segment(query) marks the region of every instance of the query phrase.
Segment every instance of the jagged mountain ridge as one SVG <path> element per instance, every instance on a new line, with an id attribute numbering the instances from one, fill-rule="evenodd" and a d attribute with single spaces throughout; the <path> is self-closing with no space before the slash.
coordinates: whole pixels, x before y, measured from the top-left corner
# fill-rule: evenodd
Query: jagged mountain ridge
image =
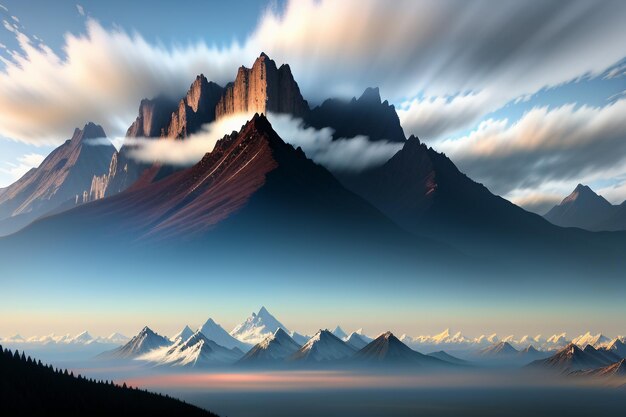
<path id="1" fill-rule="evenodd" d="M 556 370 L 561 372 L 566 371 L 570 372 L 573 371 L 594 369 L 604 367 L 613 363 L 613 361 L 608 360 L 606 356 L 593 349 L 582 349 L 575 344 L 571 343 L 547 359 L 543 359 L 532 362 L 529 366 Z"/>
<path id="2" fill-rule="evenodd" d="M 127 132 L 126 137 L 130 138 L 145 137 L 182 139 L 199 131 L 202 126 L 215 120 L 238 113 L 266 112 L 288 113 L 301 117 L 309 111 L 308 104 L 303 98 L 288 65 L 284 64 L 277 68 L 276 63 L 262 52 L 250 69 L 243 66 L 239 68 L 235 81 L 224 88 L 206 78 L 203 74 L 198 75 L 183 98 L 177 104 L 169 98 L 163 97 L 142 100 L 139 109 L 139 115 Z M 124 145 L 111 162 L 111 175 L 98 181 L 104 184 L 105 196 L 111 196 L 131 187 L 136 187 L 154 182 L 155 178 L 162 178 L 176 171 L 177 167 L 155 165 L 134 160 L 129 154 L 132 146 Z"/>
<path id="3" fill-rule="evenodd" d="M 328 99 L 305 115 L 304 119 L 307 125 L 320 129 L 327 127 L 334 129 L 333 136 L 334 140 L 341 138 L 352 138 L 359 135 L 367 136 L 372 141 L 384 140 L 403 143 L 406 139 L 404 132 L 394 106 L 389 104 L 386 100 L 382 103 L 379 88 L 367 88 L 359 98 L 354 98 L 350 101 L 338 99 Z"/>

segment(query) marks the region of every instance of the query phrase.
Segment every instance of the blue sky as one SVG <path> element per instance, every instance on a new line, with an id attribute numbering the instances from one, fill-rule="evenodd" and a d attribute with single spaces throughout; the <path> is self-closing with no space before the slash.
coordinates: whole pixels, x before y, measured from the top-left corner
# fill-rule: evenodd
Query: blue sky
<path id="1" fill-rule="evenodd" d="M 179 97 L 199 71 L 221 84 L 232 80 L 239 65 L 250 65 L 262 49 L 279 62 L 289 62 L 305 96 L 313 105 L 330 96 L 356 96 L 368 86 L 380 86 L 383 97 L 396 105 L 405 131 L 448 154 L 463 171 L 495 192 L 531 210 L 543 212 L 567 194 L 580 182 L 588 184 L 615 204 L 626 200 L 626 171 L 623 145 L 626 128 L 617 118 L 626 100 L 626 28 L 626 6 L 621 1 L 539 1 L 530 7 L 514 1 L 463 3 L 431 0 L 398 2 L 391 8 L 379 1 L 349 2 L 307 1 L 294 2 L 250 0 L 238 3 L 181 1 L 177 2 L 27 2 L 0 0 L 3 26 L 0 30 L 0 53 L 4 74 L 0 73 L 1 108 L 5 117 L 0 119 L 0 187 L 8 185 L 70 135 L 74 128 L 90 120 L 103 125 L 109 137 L 120 137 L 135 117 L 139 99 L 163 93 Z"/>

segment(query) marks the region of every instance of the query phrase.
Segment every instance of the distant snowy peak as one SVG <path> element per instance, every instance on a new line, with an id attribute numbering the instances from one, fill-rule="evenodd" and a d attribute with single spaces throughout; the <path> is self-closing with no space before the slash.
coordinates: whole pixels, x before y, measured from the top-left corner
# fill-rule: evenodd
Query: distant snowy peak
<path id="1" fill-rule="evenodd" d="M 180 339 L 180 340 L 185 341 L 191 337 L 192 335 L 193 337 L 194 331 L 187 325 L 185 325 L 185 327 L 169 339 L 173 342 L 175 342 Z"/>
<path id="2" fill-rule="evenodd" d="M 258 313 L 253 313 L 242 323 L 237 326 L 231 331 L 230 335 L 242 342 L 250 344 L 256 344 L 262 341 L 268 336 L 274 333 L 279 327 L 289 333 L 288 329 L 272 315 L 269 313 L 265 307 L 261 307 Z"/>
<path id="3" fill-rule="evenodd" d="M 340 339 L 328 330 L 319 330 L 311 339 L 288 359 L 295 361 L 319 362 L 332 361 L 346 358 L 355 353 L 356 349 Z"/>
<path id="4" fill-rule="evenodd" d="M 89 333 L 88 331 L 84 331 L 67 341 L 70 343 L 84 344 L 92 342 L 94 339 Z"/>
<path id="5" fill-rule="evenodd" d="M 172 345 L 170 341 L 164 337 L 156 333 L 146 326 L 126 344 L 112 351 L 106 352 L 99 356 L 109 358 L 130 359 L 138 357 L 153 350 L 166 346 Z"/>
<path id="6" fill-rule="evenodd" d="M 235 348 L 235 347 L 245 352 L 251 348 L 250 344 L 241 341 L 231 335 L 222 327 L 211 318 L 210 318 L 197 330 L 200 332 L 210 340 L 214 341 L 216 343 L 229 349 Z"/>
<path id="7" fill-rule="evenodd" d="M 359 350 L 365 347 L 368 343 L 372 341 L 372 339 L 368 338 L 368 337 L 358 333 L 354 332 L 353 331 L 346 339 L 346 343 L 358 350 Z"/>
<path id="8" fill-rule="evenodd" d="M 345 340 L 348 336 L 345 332 L 340 326 L 336 326 L 336 328 L 331 332 L 340 339 Z"/>
<path id="9" fill-rule="evenodd" d="M 600 333 L 593 335 L 589 332 L 588 332 L 583 335 L 578 336 L 572 340 L 572 343 L 584 348 L 585 346 L 590 345 L 596 347 L 600 347 L 608 345 L 611 341 L 609 338 Z"/>
<path id="10" fill-rule="evenodd" d="M 297 343 L 300 345 L 304 345 L 310 338 L 309 336 L 303 335 L 295 331 L 290 331 L 292 332 L 289 332 L 290 337 Z"/>
<path id="11" fill-rule="evenodd" d="M 98 339 L 99 341 L 117 344 L 122 344 L 128 342 L 130 339 L 126 336 L 120 333 L 116 332 L 115 332 L 106 337 L 107 338 Z"/>
<path id="12" fill-rule="evenodd" d="M 238 360 L 241 356 L 241 351 L 224 347 L 207 338 L 205 335 L 198 331 L 186 340 L 178 339 L 178 342 L 173 345 L 155 349 L 139 357 L 138 359 L 152 362 L 158 365 L 193 367 L 204 367 L 214 365 L 232 364 Z"/>

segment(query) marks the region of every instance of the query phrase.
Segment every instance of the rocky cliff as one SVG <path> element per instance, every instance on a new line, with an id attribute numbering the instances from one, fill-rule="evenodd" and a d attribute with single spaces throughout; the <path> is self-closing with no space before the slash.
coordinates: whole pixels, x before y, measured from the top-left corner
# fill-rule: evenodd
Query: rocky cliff
<path id="1" fill-rule="evenodd" d="M 180 100 L 177 110 L 171 114 L 171 118 L 166 132 L 166 136 L 174 138 L 183 138 L 199 130 L 204 124 L 209 123 L 215 120 L 216 112 L 215 113 L 216 106 L 223 93 L 223 88 L 213 82 L 209 82 L 201 73 L 192 84 L 186 96 Z"/>
<path id="2" fill-rule="evenodd" d="M 309 110 L 307 102 L 303 98 L 291 72 L 289 65 L 284 64 L 277 68 L 276 63 L 262 52 L 250 69 L 243 66 L 239 68 L 235 81 L 227 85 L 224 92 L 215 109 L 217 119 L 233 114 L 245 112 L 265 113 L 269 112 L 286 113 L 301 117 L 305 115 Z"/>

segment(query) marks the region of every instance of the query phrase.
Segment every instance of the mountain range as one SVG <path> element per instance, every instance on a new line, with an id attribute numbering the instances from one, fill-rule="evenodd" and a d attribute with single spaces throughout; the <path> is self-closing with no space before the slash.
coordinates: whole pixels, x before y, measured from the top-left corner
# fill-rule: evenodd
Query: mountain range
<path id="1" fill-rule="evenodd" d="M 234 82 L 223 88 L 200 75 L 193 81 L 186 95 L 178 101 L 162 97 L 142 100 L 137 118 L 127 131 L 127 138 L 178 141 L 198 131 L 204 124 L 243 111 L 286 113 L 301 118 L 307 126 L 332 128 L 336 139 L 360 136 L 402 144 L 402 148 L 384 164 L 356 172 L 331 172 L 309 159 L 302 150 L 285 143 L 262 113 L 256 115 L 238 131 L 224 136 L 196 165 L 185 168 L 135 161 L 132 141 L 116 151 L 110 146 L 79 146 L 83 137 L 104 136 L 104 132 L 91 123 L 49 156 L 42 166 L 1 193 L 0 210 L 15 220 L 30 206 L 27 223 L 46 213 L 44 217 L 0 241 L 0 261 L 14 268 L 27 255 L 41 259 L 39 263 L 23 262 L 32 274 L 61 267 L 64 254 L 74 251 L 78 269 L 89 269 L 104 246 L 120 263 L 154 259 L 143 267 L 161 271 L 174 245 L 179 251 L 178 259 L 193 268 L 232 269 L 232 253 L 244 253 L 250 264 L 267 262 L 269 254 L 289 250 L 291 256 L 274 268 L 296 267 L 309 257 L 311 251 L 292 243 L 306 241 L 333 270 L 376 267 L 429 274 L 433 271 L 466 278 L 500 277 L 500 270 L 506 266 L 512 276 L 541 276 L 546 273 L 583 274 L 591 271 L 617 277 L 625 260 L 626 234 L 617 232 L 599 235 L 576 229 L 561 228 L 495 195 L 463 174 L 447 156 L 428 147 L 413 135 L 406 140 L 394 107 L 382 101 L 378 89 L 367 89 L 360 98 L 347 101 L 330 99 L 312 110 L 302 96 L 288 65 L 277 66 L 266 54 L 261 54 L 250 68 L 240 67 Z M 16 192 L 30 182 L 32 188 L 46 190 L 52 176 L 45 173 L 48 165 L 67 166 L 51 190 L 36 195 L 54 195 L 41 211 L 23 202 L 39 200 Z M 61 157 L 66 148 L 77 149 L 82 158 Z M 97 157 L 99 162 L 88 163 L 90 170 L 70 161 L 91 161 Z M 257 343 L 276 329 L 249 340 Z M 53 244 L 62 236 L 65 248 Z M 210 259 L 197 254 L 205 254 L 210 247 Z M 80 175 L 81 184 L 71 179 Z"/>
<path id="2" fill-rule="evenodd" d="M 591 231 L 613 231 L 626 230 L 626 201 L 620 205 L 613 205 L 586 185 L 578 184 L 574 191 L 544 215 L 547 220 L 556 225 L 563 227 L 574 227 Z"/>
<path id="3" fill-rule="evenodd" d="M 574 371 L 598 369 L 611 365 L 623 359 L 614 354 L 604 350 L 600 350 L 596 349 L 590 345 L 582 348 L 575 344 L 571 343 L 548 358 L 538 360 L 533 362 L 528 366 L 532 367 L 555 370 L 561 372 L 570 372 Z"/>

